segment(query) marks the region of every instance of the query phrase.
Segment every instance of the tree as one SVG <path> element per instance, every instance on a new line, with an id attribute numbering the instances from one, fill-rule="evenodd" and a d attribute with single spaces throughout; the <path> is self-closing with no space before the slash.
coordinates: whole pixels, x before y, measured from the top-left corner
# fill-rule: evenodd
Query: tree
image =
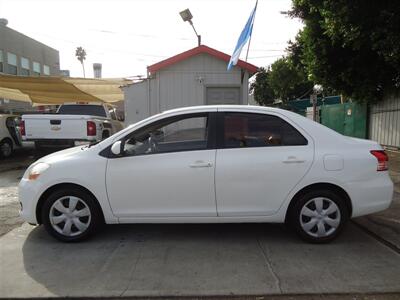
<path id="1" fill-rule="evenodd" d="M 300 68 L 296 68 L 293 64 L 290 58 L 284 57 L 274 62 L 271 66 L 271 74 L 269 78 L 269 82 L 271 87 L 274 91 L 276 98 L 281 100 L 284 102 L 307 96 L 312 92 L 313 82 L 309 80 L 305 72 Z"/>
<path id="2" fill-rule="evenodd" d="M 254 100 L 259 104 L 265 106 L 272 104 L 273 104 L 275 97 L 274 91 L 272 89 L 269 83 L 269 77 L 271 72 L 270 68 L 264 69 L 266 68 L 260 68 L 260 71 L 256 74 L 256 78 L 254 82 L 252 83 L 250 87 L 250 91 L 254 94 Z"/>
<path id="3" fill-rule="evenodd" d="M 84 78 L 85 78 L 85 74 L 84 61 L 86 58 L 86 51 L 81 47 L 77 47 L 76 50 L 75 55 L 79 61 L 80 61 L 82 65 Z"/>
<path id="4" fill-rule="evenodd" d="M 299 33 L 289 47 L 290 56 L 296 67 L 302 66 L 315 82 L 335 90 L 345 96 L 361 102 L 374 102 L 380 100 L 384 95 L 400 88 L 400 2 L 386 0 L 376 1 L 354 0 L 350 1 L 344 0 L 293 0 L 292 17 L 297 17 L 303 20 L 305 26 Z"/>
<path id="5" fill-rule="evenodd" d="M 312 92 L 313 83 L 308 80 L 306 73 L 302 70 L 295 67 L 290 58 L 284 57 L 276 61 L 269 67 L 267 69 L 263 68 L 257 73 L 255 81 L 251 85 L 250 89 L 254 94 L 255 101 L 261 105 L 269 105 L 278 99 L 285 102 L 302 97 L 305 97 Z"/>

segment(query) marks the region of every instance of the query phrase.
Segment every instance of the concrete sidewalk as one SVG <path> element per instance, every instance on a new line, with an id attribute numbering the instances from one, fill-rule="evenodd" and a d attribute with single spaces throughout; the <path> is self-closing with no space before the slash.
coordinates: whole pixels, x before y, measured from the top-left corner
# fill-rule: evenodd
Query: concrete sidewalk
<path id="1" fill-rule="evenodd" d="M 390 175 L 395 186 L 393 201 L 389 209 L 382 212 L 354 219 L 354 222 L 369 232 L 370 232 L 387 243 L 392 247 L 398 251 L 400 251 L 400 151 L 387 151 L 389 158 L 389 169 Z"/>
<path id="2" fill-rule="evenodd" d="M 55 241 L 44 231 L 43 226 L 35 227 L 26 224 L 0 237 L 0 266 L 1 272 L 0 297 L 50 297 L 54 296 L 69 297 L 163 296 L 267 295 L 348 293 L 381 293 L 400 292 L 400 255 L 350 223 L 338 240 L 328 245 L 312 245 L 303 242 L 280 225 L 254 224 L 186 225 L 120 225 L 108 226 L 92 240 L 77 244 L 65 244 Z"/>

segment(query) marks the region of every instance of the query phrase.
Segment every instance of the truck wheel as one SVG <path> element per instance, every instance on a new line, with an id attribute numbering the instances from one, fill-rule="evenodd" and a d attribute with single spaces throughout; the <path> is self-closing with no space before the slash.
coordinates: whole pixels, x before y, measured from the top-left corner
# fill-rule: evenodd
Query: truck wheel
<path id="1" fill-rule="evenodd" d="M 66 242 L 76 242 L 84 240 L 94 233 L 98 229 L 102 222 L 101 212 L 98 204 L 91 194 L 78 188 L 63 188 L 52 193 L 45 201 L 42 211 L 42 220 L 46 229 L 52 236 L 61 241 Z"/>
<path id="2" fill-rule="evenodd" d="M 8 139 L 3 139 L 0 143 L 0 157 L 5 158 L 7 158 L 11 156 L 13 152 L 13 146 L 12 142 Z"/>
<path id="3" fill-rule="evenodd" d="M 109 131 L 103 131 L 102 136 L 102 140 L 103 140 L 109 137 L 110 135 Z"/>

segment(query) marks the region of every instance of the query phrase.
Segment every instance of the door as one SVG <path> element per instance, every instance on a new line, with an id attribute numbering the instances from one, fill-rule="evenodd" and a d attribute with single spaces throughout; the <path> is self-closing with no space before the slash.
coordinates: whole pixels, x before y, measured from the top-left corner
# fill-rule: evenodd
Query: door
<path id="1" fill-rule="evenodd" d="M 240 104 L 240 87 L 207 87 L 206 90 L 206 98 L 207 96 L 206 102 L 208 105 L 229 104 Z"/>
<path id="2" fill-rule="evenodd" d="M 344 135 L 349 136 L 360 138 L 367 138 L 367 106 L 363 104 L 349 103 L 342 104 L 326 105 L 321 107 L 321 123 L 326 126 Z"/>
<path id="3" fill-rule="evenodd" d="M 344 106 L 345 113 L 344 116 L 344 135 L 360 138 L 367 138 L 367 107 L 365 104 L 349 103 L 345 103 Z"/>
<path id="4" fill-rule="evenodd" d="M 258 216 L 271 215 L 278 211 L 288 194 L 307 172 L 313 162 L 313 144 L 311 139 L 307 138 L 286 120 L 277 115 L 226 112 L 218 114 L 218 147 L 216 161 L 216 195 L 218 216 Z"/>
<path id="5" fill-rule="evenodd" d="M 148 125 L 130 134 L 122 140 L 123 153 L 121 157 L 110 158 L 108 161 L 106 178 L 107 192 L 113 213 L 119 217 L 185 217 L 192 216 L 197 217 L 216 216 L 215 190 L 214 181 L 215 155 L 215 138 L 212 138 L 211 117 L 206 113 L 200 113 L 167 118 Z"/>

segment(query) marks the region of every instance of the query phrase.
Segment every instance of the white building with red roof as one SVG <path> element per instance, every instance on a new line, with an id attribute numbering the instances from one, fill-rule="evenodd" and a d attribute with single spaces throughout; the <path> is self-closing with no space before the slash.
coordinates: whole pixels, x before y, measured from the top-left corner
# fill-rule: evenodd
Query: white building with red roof
<path id="1" fill-rule="evenodd" d="M 126 124 L 131 124 L 139 121 L 147 117 L 170 109 L 187 106 L 215 104 L 248 104 L 249 90 L 249 78 L 257 72 L 258 68 L 252 64 L 239 60 L 236 66 L 227 72 L 227 65 L 230 59 L 229 55 L 204 45 L 202 45 L 159 62 L 148 67 L 148 77 L 141 81 L 123 87 L 125 98 L 125 104 Z"/>

